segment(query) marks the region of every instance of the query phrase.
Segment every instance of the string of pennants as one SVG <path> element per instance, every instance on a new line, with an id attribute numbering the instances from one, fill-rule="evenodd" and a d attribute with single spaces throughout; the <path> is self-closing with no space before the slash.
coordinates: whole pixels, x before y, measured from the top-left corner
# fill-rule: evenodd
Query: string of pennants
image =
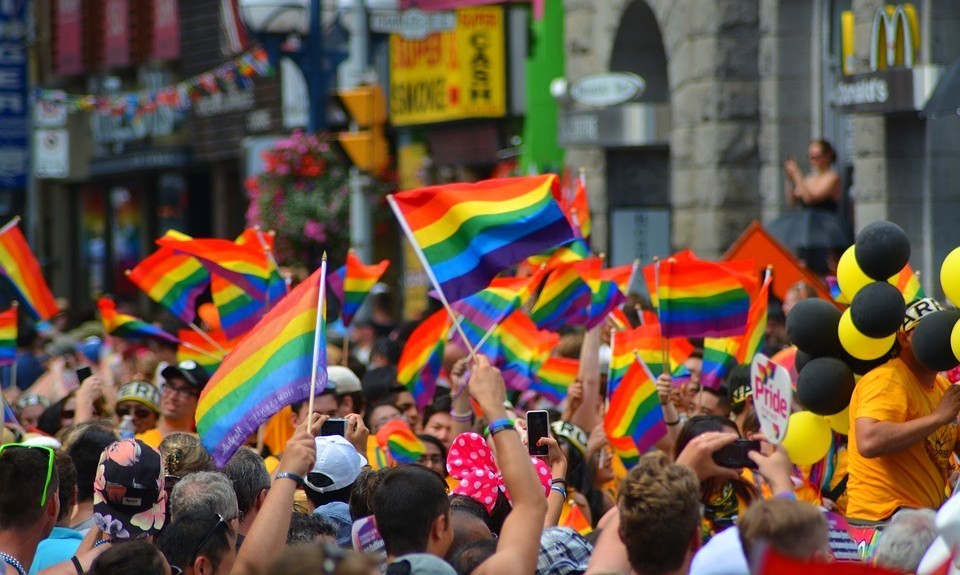
<path id="1" fill-rule="evenodd" d="M 62 91 L 37 88 L 35 98 L 40 101 L 67 105 L 68 111 L 92 112 L 104 116 L 126 116 L 132 118 L 155 111 L 163 107 L 183 112 L 191 108 L 192 104 L 200 98 L 238 89 L 247 90 L 253 88 L 253 78 L 270 76 L 273 72 L 267 53 L 263 48 L 257 47 L 229 61 L 224 63 L 211 70 L 158 90 L 145 90 L 106 95 L 82 94 L 67 94 Z"/>

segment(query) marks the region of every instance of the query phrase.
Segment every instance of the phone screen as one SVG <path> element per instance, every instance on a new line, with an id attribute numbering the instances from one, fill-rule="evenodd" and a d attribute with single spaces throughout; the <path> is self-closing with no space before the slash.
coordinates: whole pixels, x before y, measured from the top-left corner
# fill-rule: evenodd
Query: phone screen
<path id="1" fill-rule="evenodd" d="M 347 419 L 337 418 L 332 418 L 325 421 L 321 427 L 320 434 L 322 436 L 329 436 L 334 435 L 345 436 Z"/>
<path id="2" fill-rule="evenodd" d="M 721 448 L 713 453 L 713 458 L 716 464 L 722 467 L 729 468 L 746 468 L 757 469 L 757 464 L 747 456 L 750 451 L 760 451 L 760 442 L 756 440 L 738 439 L 732 443 Z"/>
<path id="3" fill-rule="evenodd" d="M 541 446 L 537 445 L 540 438 L 549 436 L 549 417 L 547 412 L 543 410 L 527 411 L 527 422 L 528 448 L 530 455 L 541 457 L 547 456 L 549 447 L 545 445 Z"/>
<path id="4" fill-rule="evenodd" d="M 84 380 L 92 376 L 92 369 L 88 366 L 84 366 L 76 369 L 76 373 L 79 383 L 83 383 Z"/>

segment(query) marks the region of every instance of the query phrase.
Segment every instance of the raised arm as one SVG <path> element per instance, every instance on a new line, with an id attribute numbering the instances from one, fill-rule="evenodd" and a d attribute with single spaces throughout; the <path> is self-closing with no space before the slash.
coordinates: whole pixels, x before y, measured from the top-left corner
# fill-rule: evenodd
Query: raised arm
<path id="1" fill-rule="evenodd" d="M 582 429 L 593 429 L 601 420 L 599 410 L 600 400 L 600 382 L 599 363 L 600 333 L 603 323 L 588 331 L 584 337 L 580 355 L 580 376 L 583 386 L 583 398 L 578 409 L 574 413 L 570 422 L 578 426 Z"/>
<path id="2" fill-rule="evenodd" d="M 513 507 L 502 527 L 496 553 L 485 561 L 474 571 L 475 575 L 510 573 L 533 573 L 536 569 L 540 538 L 547 510 L 547 502 L 533 466 L 529 460 L 529 456 L 513 426 L 505 425 L 499 431 L 496 422 L 507 420 L 504 405 L 505 387 L 499 371 L 491 366 L 488 359 L 478 355 L 470 383 L 470 392 L 480 405 L 493 427 L 491 437 L 496 450 L 496 459 L 503 476 L 505 486 L 512 499 Z"/>

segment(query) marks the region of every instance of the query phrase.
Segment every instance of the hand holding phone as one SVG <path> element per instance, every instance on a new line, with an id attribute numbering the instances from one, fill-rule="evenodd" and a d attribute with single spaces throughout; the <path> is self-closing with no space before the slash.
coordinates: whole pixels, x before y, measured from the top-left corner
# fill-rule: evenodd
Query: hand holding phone
<path id="1" fill-rule="evenodd" d="M 538 445 L 540 438 L 549 436 L 549 414 L 544 410 L 536 410 L 534 411 L 528 411 L 526 415 L 528 440 L 528 451 L 531 456 L 540 457 L 547 457 L 549 450 L 548 445 Z"/>
<path id="2" fill-rule="evenodd" d="M 737 439 L 733 442 L 719 449 L 713 453 L 713 459 L 716 464 L 722 467 L 729 468 L 743 468 L 758 469 L 757 465 L 747 454 L 751 451 L 760 452 L 760 440 Z"/>

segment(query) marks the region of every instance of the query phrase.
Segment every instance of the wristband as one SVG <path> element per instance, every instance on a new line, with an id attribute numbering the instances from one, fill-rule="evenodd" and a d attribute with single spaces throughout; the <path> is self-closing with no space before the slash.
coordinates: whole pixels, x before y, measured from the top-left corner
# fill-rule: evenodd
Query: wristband
<path id="1" fill-rule="evenodd" d="M 680 419 L 679 418 L 671 422 L 665 421 L 664 420 L 665 425 L 670 426 L 674 426 L 680 423 Z"/>
<path id="2" fill-rule="evenodd" d="M 567 494 L 564 488 L 554 485 L 549 490 L 554 491 L 561 494 L 563 500 L 567 500 Z"/>
<path id="3" fill-rule="evenodd" d="M 491 422 L 486 429 L 486 436 L 492 436 L 501 431 L 509 429 L 514 429 L 514 422 L 506 418 L 502 418 Z"/>
<path id="4" fill-rule="evenodd" d="M 452 410 L 448 413 L 453 421 L 462 423 L 471 422 L 473 418 L 473 413 L 469 411 L 465 412 L 457 412 Z"/>
<path id="5" fill-rule="evenodd" d="M 557 485 L 562 484 L 565 488 L 567 484 L 567 483 L 565 479 L 563 478 L 555 478 L 551 479 L 551 485 Z"/>
<path id="6" fill-rule="evenodd" d="M 291 479 L 296 483 L 298 487 L 302 487 L 305 482 L 304 478 L 292 473 L 286 472 L 281 472 L 276 475 L 274 479 Z"/>

